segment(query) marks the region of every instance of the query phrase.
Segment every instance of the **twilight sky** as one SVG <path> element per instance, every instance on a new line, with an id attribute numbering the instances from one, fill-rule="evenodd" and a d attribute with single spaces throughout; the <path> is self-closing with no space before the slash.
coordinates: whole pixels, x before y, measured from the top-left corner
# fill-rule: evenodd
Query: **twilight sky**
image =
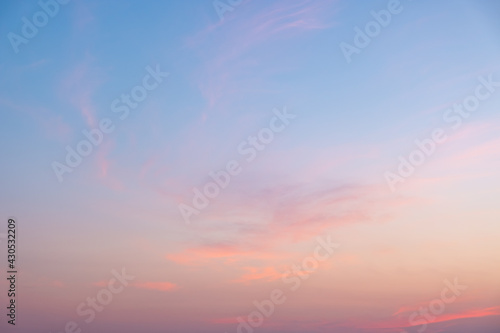
<path id="1" fill-rule="evenodd" d="M 3 310 L 0 329 L 7 332 L 240 333 L 499 333 L 500 323 L 500 115 L 500 3 L 493 0 L 389 0 L 377 1 L 319 0 L 166 0 L 162 1 L 32 0 L 0 2 L 0 218 L 0 233 L 6 234 L 8 216 L 17 218 L 19 266 L 17 328 L 7 324 Z M 6 240 L 0 236 L 1 270 L 6 272 Z M 2 309 L 7 305 L 7 280 L 0 280 Z"/>

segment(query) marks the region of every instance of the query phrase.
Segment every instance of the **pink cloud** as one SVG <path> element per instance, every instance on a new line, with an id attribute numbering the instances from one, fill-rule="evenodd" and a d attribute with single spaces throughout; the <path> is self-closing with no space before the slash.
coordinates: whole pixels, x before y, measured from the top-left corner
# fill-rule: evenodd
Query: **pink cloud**
<path id="1" fill-rule="evenodd" d="M 303 254 L 287 252 L 288 247 L 299 242 L 313 242 L 317 236 L 329 234 L 333 228 L 352 224 L 385 223 L 393 219 L 399 210 L 414 202 L 414 200 L 391 195 L 384 186 L 369 186 L 285 185 L 262 188 L 246 187 L 239 183 L 237 193 L 228 193 L 227 199 L 219 197 L 208 210 L 203 212 L 203 220 L 190 226 L 192 232 L 208 238 L 211 233 L 223 234 L 227 240 L 208 244 L 190 244 L 182 250 L 166 254 L 165 258 L 178 264 L 191 266 L 217 262 L 238 265 L 247 272 L 232 281 L 246 283 L 257 280 L 270 281 L 281 277 L 277 268 L 285 260 L 290 261 Z M 349 266 L 358 266 L 361 260 L 358 256 L 353 254 L 338 257 L 339 263 Z M 259 265 L 252 264 L 250 260 L 259 260 Z M 220 221 L 215 224 L 206 221 Z"/>

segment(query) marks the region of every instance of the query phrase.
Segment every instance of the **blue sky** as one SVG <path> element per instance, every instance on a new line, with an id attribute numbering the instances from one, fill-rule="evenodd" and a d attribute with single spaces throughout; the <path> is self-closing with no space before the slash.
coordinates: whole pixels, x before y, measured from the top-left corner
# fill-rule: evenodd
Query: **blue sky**
<path id="1" fill-rule="evenodd" d="M 67 320 L 78 319 L 73 309 L 89 295 L 95 294 L 113 269 L 124 267 L 138 277 L 92 324 L 91 332 L 119 329 L 137 302 L 149 302 L 130 323 L 151 332 L 184 332 L 237 331 L 237 317 L 251 312 L 253 301 L 281 283 L 279 277 L 286 266 L 310 254 L 318 237 L 331 233 L 342 245 L 340 254 L 318 268 L 314 279 L 259 328 L 264 332 L 398 332 L 408 326 L 411 311 L 439 296 L 443 280 L 458 277 L 469 285 L 470 293 L 448 307 L 445 313 L 429 325 L 428 332 L 461 333 L 460 320 L 472 322 L 480 333 L 494 332 L 500 313 L 498 299 L 498 223 L 499 91 L 495 89 L 456 130 L 443 116 L 451 106 L 473 96 L 484 80 L 500 81 L 499 3 L 492 1 L 451 1 L 401 0 L 388 25 L 347 62 L 340 43 L 355 45 L 356 27 L 362 29 L 374 19 L 371 12 L 387 11 L 391 1 L 295 0 L 242 0 L 220 18 L 212 1 L 68 1 L 25 43 L 13 47 L 8 34 L 23 36 L 23 16 L 31 22 L 41 8 L 37 1 L 9 1 L 0 4 L 0 150 L 4 159 L 0 166 L 0 210 L 3 216 L 16 216 L 21 224 L 21 253 L 25 272 L 26 308 L 23 332 L 59 330 Z M 213 181 L 208 173 L 223 170 L 232 159 L 238 161 L 243 170 L 186 224 L 179 205 L 195 206 L 193 190 Z M 448 138 L 392 191 L 385 173 L 397 173 L 401 156 L 408 160 L 417 147 L 414 140 L 426 140 L 440 127 Z M 75 150 L 85 137 L 82 132 L 96 129 L 104 118 L 115 126 L 72 171 L 58 180 L 53 162 L 65 164 L 67 146 Z M 250 163 L 238 151 L 239 145 L 268 127 L 274 116 L 285 111 L 295 116 Z M 113 101 L 152 81 L 151 70 L 168 73 L 124 119 L 112 107 Z M 318 300 L 318 292 L 332 297 L 329 301 Z M 43 308 L 40 300 L 55 295 Z"/>

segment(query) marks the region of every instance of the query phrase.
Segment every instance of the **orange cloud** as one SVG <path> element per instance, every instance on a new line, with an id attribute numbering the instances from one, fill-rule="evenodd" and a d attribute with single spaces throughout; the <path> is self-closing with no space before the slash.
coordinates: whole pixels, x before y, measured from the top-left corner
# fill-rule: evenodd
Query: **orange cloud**
<path id="1" fill-rule="evenodd" d="M 214 259 L 227 258 L 237 255 L 241 252 L 231 247 L 225 246 L 211 247 L 203 246 L 194 248 L 188 249 L 182 252 L 174 254 L 167 254 L 166 257 L 167 259 L 180 264 L 191 264 L 202 261 L 210 259 Z"/>
<path id="2" fill-rule="evenodd" d="M 209 322 L 213 324 L 235 324 L 239 323 L 237 317 L 227 317 L 223 318 L 218 318 L 210 320 Z"/>
<path id="3" fill-rule="evenodd" d="M 199 264 L 211 260 L 223 259 L 229 262 L 233 262 L 237 260 L 245 258 L 260 259 L 267 259 L 276 258 L 276 255 L 260 252 L 241 249 L 235 246 L 224 244 L 217 244 L 213 245 L 204 245 L 188 249 L 178 253 L 168 254 L 164 257 L 169 260 L 181 264 L 186 265 Z"/>
<path id="4" fill-rule="evenodd" d="M 65 285 L 62 281 L 58 280 L 54 280 L 52 283 L 52 286 L 58 288 L 64 288 L 65 286 Z"/>
<path id="5" fill-rule="evenodd" d="M 108 285 L 108 281 L 103 280 L 101 281 L 100 281 L 93 283 L 93 286 L 102 287 L 107 287 Z"/>
<path id="6" fill-rule="evenodd" d="M 244 269 L 249 272 L 245 274 L 239 278 L 232 281 L 238 283 L 244 283 L 246 284 L 253 281 L 257 280 L 261 280 L 270 281 L 277 280 L 282 278 L 283 274 L 278 271 L 275 267 L 269 266 L 271 267 L 244 267 Z"/>
<path id="7" fill-rule="evenodd" d="M 131 285 L 133 286 L 140 289 L 144 289 L 162 291 L 169 291 L 177 289 L 178 287 L 176 284 L 168 282 L 144 282 L 140 283 L 135 283 Z"/>

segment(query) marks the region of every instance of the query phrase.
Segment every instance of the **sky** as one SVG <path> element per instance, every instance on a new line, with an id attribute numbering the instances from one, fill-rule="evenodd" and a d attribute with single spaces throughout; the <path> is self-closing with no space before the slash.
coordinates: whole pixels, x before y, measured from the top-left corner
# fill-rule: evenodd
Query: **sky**
<path id="1" fill-rule="evenodd" d="M 0 238 L 1 268 L 7 277 L 7 219 L 16 220 L 16 326 L 7 322 L 9 280 L 1 279 L 2 332 L 91 333 L 111 332 L 242 333 L 498 333 L 500 326 L 500 206 L 500 113 L 500 3 L 493 0 L 388 0 L 358 1 L 336 0 L 167 0 L 163 1 L 3 0 L 0 5 Z"/>

